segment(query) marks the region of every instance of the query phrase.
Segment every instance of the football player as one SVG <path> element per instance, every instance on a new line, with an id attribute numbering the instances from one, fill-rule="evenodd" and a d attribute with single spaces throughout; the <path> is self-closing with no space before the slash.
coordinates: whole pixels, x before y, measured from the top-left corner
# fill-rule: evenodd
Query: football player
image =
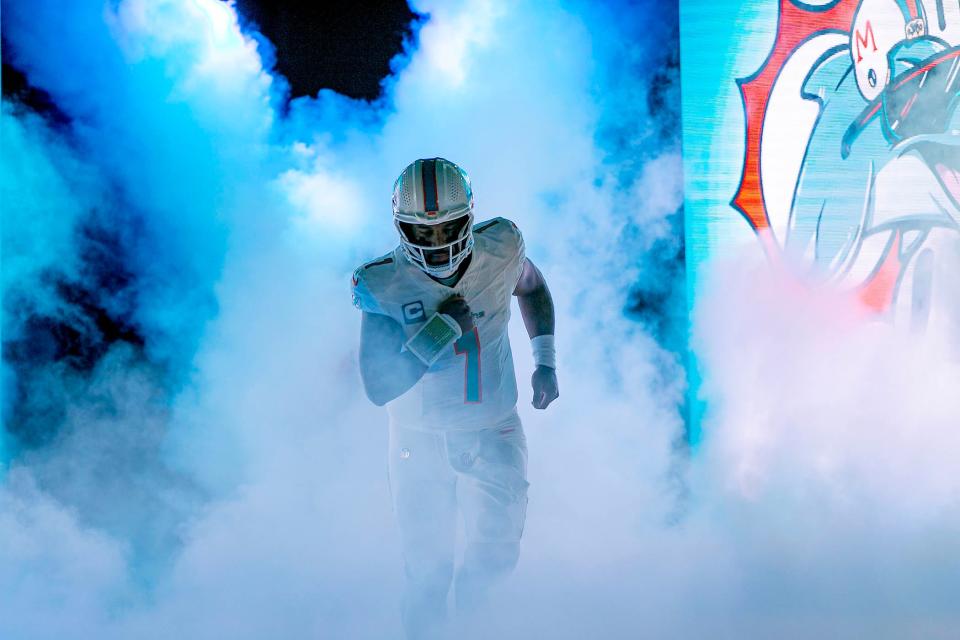
<path id="1" fill-rule="evenodd" d="M 393 218 L 401 242 L 393 251 L 358 268 L 353 275 L 353 303 L 362 310 L 360 368 L 365 391 L 372 402 L 388 407 L 390 419 L 389 478 L 402 541 L 407 583 L 401 615 L 409 637 L 429 636 L 441 628 L 452 583 L 458 610 L 477 605 L 492 582 L 510 572 L 517 562 L 527 503 L 526 442 L 516 408 L 517 390 L 508 332 L 512 295 L 516 297 L 533 350 L 536 367 L 532 379 L 532 406 L 543 410 L 558 397 L 554 342 L 554 305 L 545 281 L 537 267 L 525 256 L 523 239 L 514 222 L 498 217 L 474 225 L 474 201 L 469 177 L 459 166 L 442 158 L 417 160 L 405 168 L 393 187 Z M 458 511 L 464 521 L 465 543 L 462 565 L 453 571 Z"/>

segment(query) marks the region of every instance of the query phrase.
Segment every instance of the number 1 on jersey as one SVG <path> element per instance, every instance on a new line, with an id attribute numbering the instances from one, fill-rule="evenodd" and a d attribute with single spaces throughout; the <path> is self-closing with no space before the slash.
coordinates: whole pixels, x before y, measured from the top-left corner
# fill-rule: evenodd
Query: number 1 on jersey
<path id="1" fill-rule="evenodd" d="M 454 344 L 455 354 L 460 355 L 465 355 L 465 383 L 464 387 L 465 403 L 480 403 L 482 399 L 482 392 L 480 371 L 481 351 L 478 329 L 474 327 L 471 331 L 461 336 Z"/>

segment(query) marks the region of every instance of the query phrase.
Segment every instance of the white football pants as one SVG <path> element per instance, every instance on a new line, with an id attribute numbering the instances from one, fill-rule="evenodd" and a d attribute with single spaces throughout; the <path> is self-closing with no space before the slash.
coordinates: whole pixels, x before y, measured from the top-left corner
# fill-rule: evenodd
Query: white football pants
<path id="1" fill-rule="evenodd" d="M 405 630 L 410 638 L 434 637 L 445 619 L 447 597 L 452 581 L 458 610 L 468 610 L 480 602 L 490 584 L 509 573 L 517 563 L 527 504 L 526 440 L 516 409 L 507 418 L 487 429 L 468 431 L 424 431 L 390 425 L 389 469 L 391 490 L 404 554 L 406 581 L 402 615 Z M 458 511 L 463 518 L 465 535 L 464 558 L 454 576 L 454 562 Z"/>

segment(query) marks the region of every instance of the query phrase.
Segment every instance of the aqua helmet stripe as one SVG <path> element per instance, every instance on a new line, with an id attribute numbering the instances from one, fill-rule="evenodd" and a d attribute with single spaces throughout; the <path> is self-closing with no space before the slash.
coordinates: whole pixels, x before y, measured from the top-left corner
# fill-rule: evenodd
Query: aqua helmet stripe
<path id="1" fill-rule="evenodd" d="M 424 208 L 426 212 L 436 214 L 439 208 L 438 201 L 437 174 L 436 159 L 423 160 L 421 171 L 422 183 L 424 198 Z"/>

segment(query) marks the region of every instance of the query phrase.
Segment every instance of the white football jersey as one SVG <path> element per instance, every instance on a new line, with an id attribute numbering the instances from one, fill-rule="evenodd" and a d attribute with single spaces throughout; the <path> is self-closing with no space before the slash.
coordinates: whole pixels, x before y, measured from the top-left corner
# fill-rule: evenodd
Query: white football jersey
<path id="1" fill-rule="evenodd" d="M 405 257 L 400 248 L 357 269 L 353 277 L 353 299 L 356 306 L 365 312 L 387 315 L 399 323 L 409 339 L 433 315 L 444 300 L 455 294 L 463 296 L 471 310 L 476 328 L 459 339 L 427 371 L 413 387 L 387 405 L 393 425 L 431 430 L 477 429 L 491 426 L 514 410 L 517 399 L 517 389 L 507 328 L 512 294 L 522 273 L 525 256 L 523 239 L 516 225 L 503 217 L 475 224 L 473 231 L 475 243 L 470 264 L 455 286 L 446 286 L 432 279 Z"/>

